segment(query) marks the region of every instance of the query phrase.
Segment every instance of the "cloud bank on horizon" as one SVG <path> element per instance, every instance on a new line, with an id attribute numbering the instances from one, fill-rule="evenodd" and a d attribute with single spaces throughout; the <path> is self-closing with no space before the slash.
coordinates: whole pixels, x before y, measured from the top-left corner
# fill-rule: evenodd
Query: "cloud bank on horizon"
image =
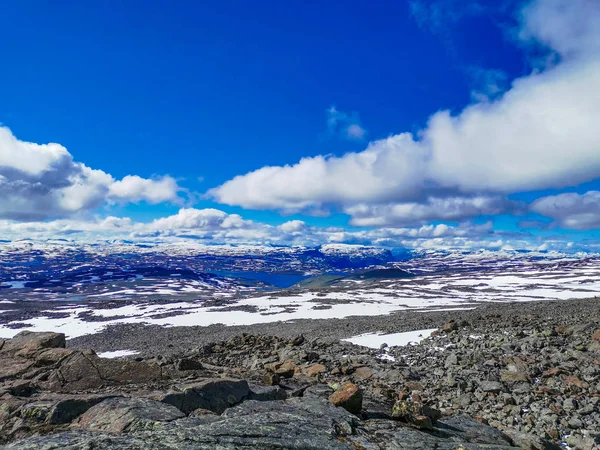
<path id="1" fill-rule="evenodd" d="M 544 54 L 529 75 L 514 80 L 504 93 L 499 86 L 502 73 L 493 72 L 485 92 L 473 91 L 473 102 L 457 113 L 446 110 L 436 111 L 419 132 L 403 132 L 369 142 L 364 150 L 339 156 L 321 155 L 304 158 L 292 165 L 268 166 L 235 177 L 208 191 L 206 195 L 216 203 L 252 210 L 273 210 L 281 213 L 306 215 L 340 213 L 349 215 L 349 227 L 316 227 L 296 218 L 274 226 L 213 208 L 197 209 L 189 207 L 196 195 L 180 185 L 181 181 L 167 174 L 146 178 L 133 174 L 117 179 L 105 171 L 78 162 L 60 143 L 37 144 L 20 140 L 4 125 L 0 129 L 0 228 L 7 239 L 65 237 L 77 238 L 192 239 L 210 242 L 304 244 L 338 242 L 413 247 L 508 248 L 565 248 L 573 245 L 557 236 L 543 239 L 522 231 L 493 230 L 494 216 L 536 214 L 542 221 L 527 221 L 528 227 L 581 230 L 600 229 L 600 191 L 544 194 L 527 203 L 512 196 L 524 192 L 565 189 L 600 179 L 600 3 L 594 0 L 536 0 L 519 9 L 519 30 L 513 34 L 517 45 L 536 49 L 535 55 Z M 168 203 L 181 206 L 179 213 L 147 222 L 96 214 L 105 205 L 141 202 L 152 204 Z M 356 113 L 345 113 L 332 105 L 327 111 L 327 134 L 358 143 L 369 136 Z M 421 26 L 440 27 L 440 17 L 431 17 L 438 9 L 420 7 L 421 2 L 414 2 L 412 10 Z M 477 7 L 468 14 L 481 14 Z"/>

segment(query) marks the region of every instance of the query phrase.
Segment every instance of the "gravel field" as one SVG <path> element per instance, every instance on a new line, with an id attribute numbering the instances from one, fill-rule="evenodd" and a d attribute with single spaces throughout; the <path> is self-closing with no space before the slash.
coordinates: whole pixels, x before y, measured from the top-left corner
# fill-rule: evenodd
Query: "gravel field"
<path id="1" fill-rule="evenodd" d="M 108 327 L 104 332 L 80 337 L 66 341 L 68 346 L 74 348 L 92 348 L 98 351 L 135 350 L 143 356 L 149 356 L 159 354 L 168 355 L 190 350 L 200 345 L 225 340 L 242 333 L 255 334 L 264 334 L 282 337 L 291 337 L 302 334 L 310 338 L 324 338 L 343 339 L 366 333 L 376 332 L 391 333 L 434 328 L 449 320 L 465 320 L 483 329 L 492 321 L 510 325 L 515 318 L 527 316 L 531 314 L 551 318 L 557 325 L 578 323 L 600 315 L 600 298 L 514 303 L 487 303 L 471 310 L 463 310 L 420 312 L 400 311 L 389 315 L 317 320 L 299 320 L 291 322 L 277 322 L 244 326 L 232 326 L 214 325 L 206 327 L 170 327 L 131 325 L 124 324 Z"/>

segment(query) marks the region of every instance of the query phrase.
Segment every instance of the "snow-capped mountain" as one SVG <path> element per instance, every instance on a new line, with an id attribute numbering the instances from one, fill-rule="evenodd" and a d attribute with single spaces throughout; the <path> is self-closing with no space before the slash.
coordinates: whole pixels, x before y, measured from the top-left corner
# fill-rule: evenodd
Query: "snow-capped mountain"
<path id="1" fill-rule="evenodd" d="M 107 325 L 123 323 L 150 323 L 167 326 L 179 325 L 244 324 L 301 319 L 387 314 L 401 310 L 429 311 L 443 309 L 469 309 L 486 302 L 523 301 L 593 297 L 600 294 L 600 255 L 583 253 L 569 254 L 550 252 L 489 251 L 467 252 L 430 251 L 398 252 L 366 246 L 328 245 L 319 247 L 217 246 L 186 244 L 144 244 L 124 242 L 78 245 L 65 241 L 40 242 L 20 241 L 0 243 L 0 337 L 12 336 L 22 329 L 55 329 L 73 336 L 100 331 Z M 297 283 L 311 275 L 330 275 L 306 282 Z"/>
<path id="2" fill-rule="evenodd" d="M 213 246 L 198 244 L 171 243 L 167 244 L 145 244 L 121 242 L 79 245 L 64 241 L 38 242 L 26 241 L 0 243 L 0 282 L 16 281 L 32 283 L 72 282 L 105 281 L 148 275 L 149 268 L 166 276 L 175 271 L 179 271 L 178 277 L 193 278 L 210 272 L 253 272 L 310 274 L 361 269 L 386 264 L 396 259 L 389 250 L 363 246 L 331 245 L 313 248 L 305 247 L 241 246 Z"/>

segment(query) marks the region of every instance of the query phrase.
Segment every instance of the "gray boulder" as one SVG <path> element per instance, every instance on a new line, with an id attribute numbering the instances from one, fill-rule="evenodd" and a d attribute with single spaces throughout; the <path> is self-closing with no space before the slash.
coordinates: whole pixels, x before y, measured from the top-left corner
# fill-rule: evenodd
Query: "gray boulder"
<path id="1" fill-rule="evenodd" d="M 170 405 L 149 399 L 141 398 L 112 398 L 103 401 L 89 409 L 74 422 L 73 426 L 90 430 L 97 430 L 118 433 L 129 431 L 133 429 L 142 429 L 153 426 L 157 422 L 163 422 L 175 420 L 186 417 L 181 411 Z"/>
<path id="2" fill-rule="evenodd" d="M 215 378 L 206 380 L 201 382 L 183 386 L 176 390 L 151 396 L 155 400 L 172 405 L 187 414 L 199 408 L 209 410 L 219 414 L 223 413 L 226 409 L 239 403 L 250 396 L 251 392 L 248 384 L 246 380 L 226 379 L 219 379 Z"/>

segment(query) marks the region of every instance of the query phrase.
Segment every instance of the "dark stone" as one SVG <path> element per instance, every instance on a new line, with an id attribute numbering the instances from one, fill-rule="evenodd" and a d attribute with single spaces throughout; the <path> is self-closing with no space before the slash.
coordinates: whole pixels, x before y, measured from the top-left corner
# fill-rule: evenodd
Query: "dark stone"
<path id="1" fill-rule="evenodd" d="M 183 358 L 178 360 L 177 365 L 177 370 L 183 371 L 194 370 L 201 370 L 203 369 L 203 365 L 198 361 L 186 358 Z"/>
<path id="2" fill-rule="evenodd" d="M 460 416 L 441 422 L 427 433 L 390 420 L 372 420 L 362 423 L 353 415 L 318 398 L 295 398 L 286 401 L 260 402 L 250 400 L 229 409 L 221 416 L 204 415 L 196 418 L 185 418 L 169 421 L 150 419 L 128 427 L 128 432 L 120 435 L 82 430 L 43 436 L 36 436 L 10 444 L 6 449 L 33 450 L 103 448 L 114 450 L 137 449 L 161 450 L 172 449 L 196 449 L 207 450 L 217 448 L 225 450 L 245 449 L 320 450 L 379 450 L 383 448 L 394 450 L 421 450 L 437 448 L 447 450 L 462 448 L 470 450 L 514 450 L 510 438 L 499 431 L 465 416 Z M 369 436 L 377 436 L 373 441 Z"/>
<path id="3" fill-rule="evenodd" d="M 89 409 L 74 423 L 74 426 L 90 430 L 98 430 L 117 433 L 150 427 L 157 422 L 170 421 L 185 417 L 181 411 L 170 405 L 149 399 L 139 398 L 112 398 L 103 401 Z"/>
<path id="4" fill-rule="evenodd" d="M 180 391 L 172 391 L 166 394 L 160 394 L 151 397 L 156 400 L 173 405 L 182 411 L 186 414 L 190 413 L 194 410 L 200 408 L 210 410 L 218 414 L 222 413 L 228 408 L 241 402 L 250 396 L 250 391 L 249 386 L 246 380 L 224 379 L 210 379 L 199 383 L 183 386 Z"/>
<path id="5" fill-rule="evenodd" d="M 265 401 L 284 400 L 288 397 L 286 391 L 279 386 L 264 386 L 252 384 L 248 386 L 250 386 L 250 393 L 248 397 L 249 400 Z"/>

